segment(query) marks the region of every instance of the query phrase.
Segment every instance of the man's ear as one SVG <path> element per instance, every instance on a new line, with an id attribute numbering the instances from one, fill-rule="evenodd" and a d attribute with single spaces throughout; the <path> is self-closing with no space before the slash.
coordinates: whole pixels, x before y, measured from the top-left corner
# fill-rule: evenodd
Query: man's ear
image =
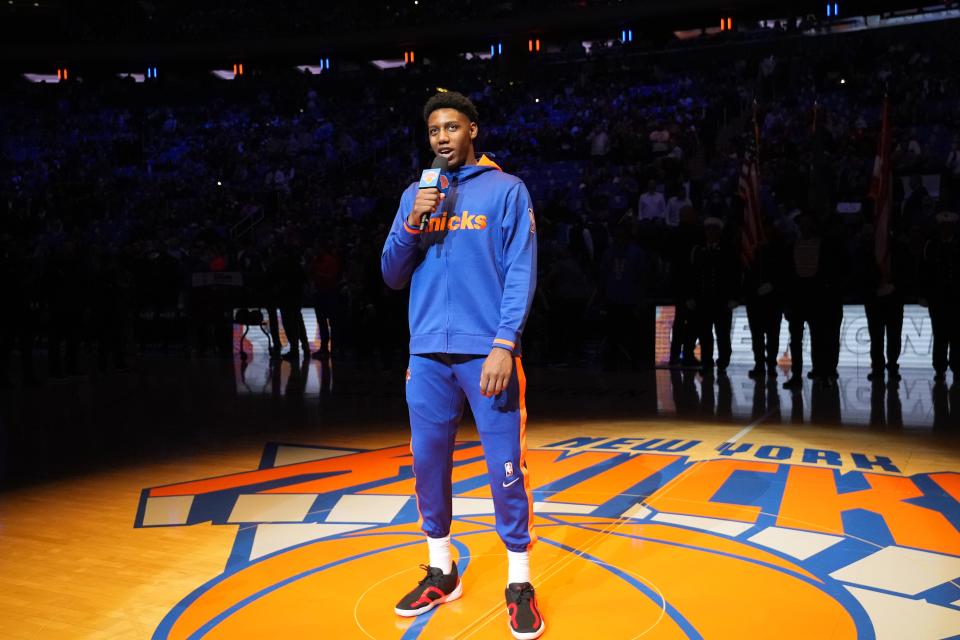
<path id="1" fill-rule="evenodd" d="M 475 122 L 471 122 L 470 125 L 470 136 L 471 140 L 475 140 L 478 134 L 478 126 Z"/>

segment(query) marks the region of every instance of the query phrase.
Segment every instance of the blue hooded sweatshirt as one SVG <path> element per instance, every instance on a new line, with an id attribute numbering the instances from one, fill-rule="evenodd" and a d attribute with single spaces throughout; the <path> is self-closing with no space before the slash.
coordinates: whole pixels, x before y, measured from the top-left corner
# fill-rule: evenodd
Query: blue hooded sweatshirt
<path id="1" fill-rule="evenodd" d="M 503 172 L 484 157 L 478 165 L 465 166 L 449 174 L 450 188 L 443 203 L 422 233 L 406 224 L 418 190 L 418 183 L 413 183 L 404 191 L 393 223 L 382 252 L 381 265 L 384 282 L 393 289 L 401 289 L 410 282 L 409 322 L 411 337 L 410 354 L 441 353 L 486 355 L 494 346 L 519 354 L 521 334 L 529 312 L 537 280 L 535 221 L 529 194 L 521 179 Z"/>

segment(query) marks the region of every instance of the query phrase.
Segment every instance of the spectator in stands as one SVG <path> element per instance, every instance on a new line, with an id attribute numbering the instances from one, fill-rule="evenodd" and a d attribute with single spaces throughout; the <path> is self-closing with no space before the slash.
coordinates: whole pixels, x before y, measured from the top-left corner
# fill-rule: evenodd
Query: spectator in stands
<path id="1" fill-rule="evenodd" d="M 581 358 L 584 341 L 584 316 L 588 302 L 593 294 L 592 285 L 580 263 L 567 248 L 562 248 L 545 279 L 545 283 L 550 307 L 550 316 L 552 328 L 551 352 L 559 364 L 573 364 Z"/>
<path id="2" fill-rule="evenodd" d="M 606 250 L 600 265 L 601 281 L 600 292 L 603 298 L 607 324 L 606 367 L 610 370 L 620 369 L 622 360 L 633 369 L 640 367 L 639 336 L 636 329 L 640 301 L 643 296 L 644 257 L 640 248 L 632 241 L 630 224 L 625 220 L 615 227 L 611 246 Z"/>
<path id="3" fill-rule="evenodd" d="M 650 179 L 647 184 L 647 191 L 642 194 L 639 199 L 638 210 L 638 219 L 641 221 L 663 221 L 666 213 L 666 203 L 662 194 L 657 189 L 656 180 Z"/>
<path id="4" fill-rule="evenodd" d="M 678 183 L 673 186 L 671 195 L 666 205 L 665 216 L 666 224 L 671 227 L 677 227 L 680 223 L 680 213 L 682 209 L 693 206 L 691 201 L 682 183 Z"/>
<path id="5" fill-rule="evenodd" d="M 651 144 L 651 150 L 654 156 L 661 156 L 666 154 L 671 148 L 670 142 L 671 136 L 667 127 L 660 123 L 653 129 L 649 135 L 649 139 Z"/>

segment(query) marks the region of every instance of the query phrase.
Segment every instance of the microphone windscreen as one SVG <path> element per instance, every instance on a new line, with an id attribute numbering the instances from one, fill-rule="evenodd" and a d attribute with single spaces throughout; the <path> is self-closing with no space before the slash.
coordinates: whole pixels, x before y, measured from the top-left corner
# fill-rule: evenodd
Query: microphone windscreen
<path id="1" fill-rule="evenodd" d="M 445 157 L 439 155 L 435 157 L 430 169 L 422 171 L 421 179 L 418 188 L 422 189 L 433 188 L 439 188 L 444 192 L 448 185 L 448 180 L 444 173 L 448 170 L 449 162 Z"/>

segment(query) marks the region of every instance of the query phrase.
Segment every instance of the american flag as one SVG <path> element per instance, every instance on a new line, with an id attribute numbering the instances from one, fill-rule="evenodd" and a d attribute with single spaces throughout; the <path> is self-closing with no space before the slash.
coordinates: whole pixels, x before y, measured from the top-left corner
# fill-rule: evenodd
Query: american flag
<path id="1" fill-rule="evenodd" d="M 738 193 L 744 203 L 743 216 L 743 222 L 741 230 L 741 261 L 746 266 L 751 266 L 754 260 L 756 249 L 765 239 L 765 234 L 759 195 L 760 190 L 759 179 L 759 133 L 755 104 L 753 121 L 754 135 L 746 144 L 738 188 Z"/>
<path id="2" fill-rule="evenodd" d="M 880 273 L 882 283 L 889 283 L 891 274 L 890 239 L 890 232 L 892 197 L 892 144 L 889 96 L 884 96 L 882 123 L 875 159 L 871 184 L 868 196 L 874 201 L 875 251 L 876 263 Z"/>

